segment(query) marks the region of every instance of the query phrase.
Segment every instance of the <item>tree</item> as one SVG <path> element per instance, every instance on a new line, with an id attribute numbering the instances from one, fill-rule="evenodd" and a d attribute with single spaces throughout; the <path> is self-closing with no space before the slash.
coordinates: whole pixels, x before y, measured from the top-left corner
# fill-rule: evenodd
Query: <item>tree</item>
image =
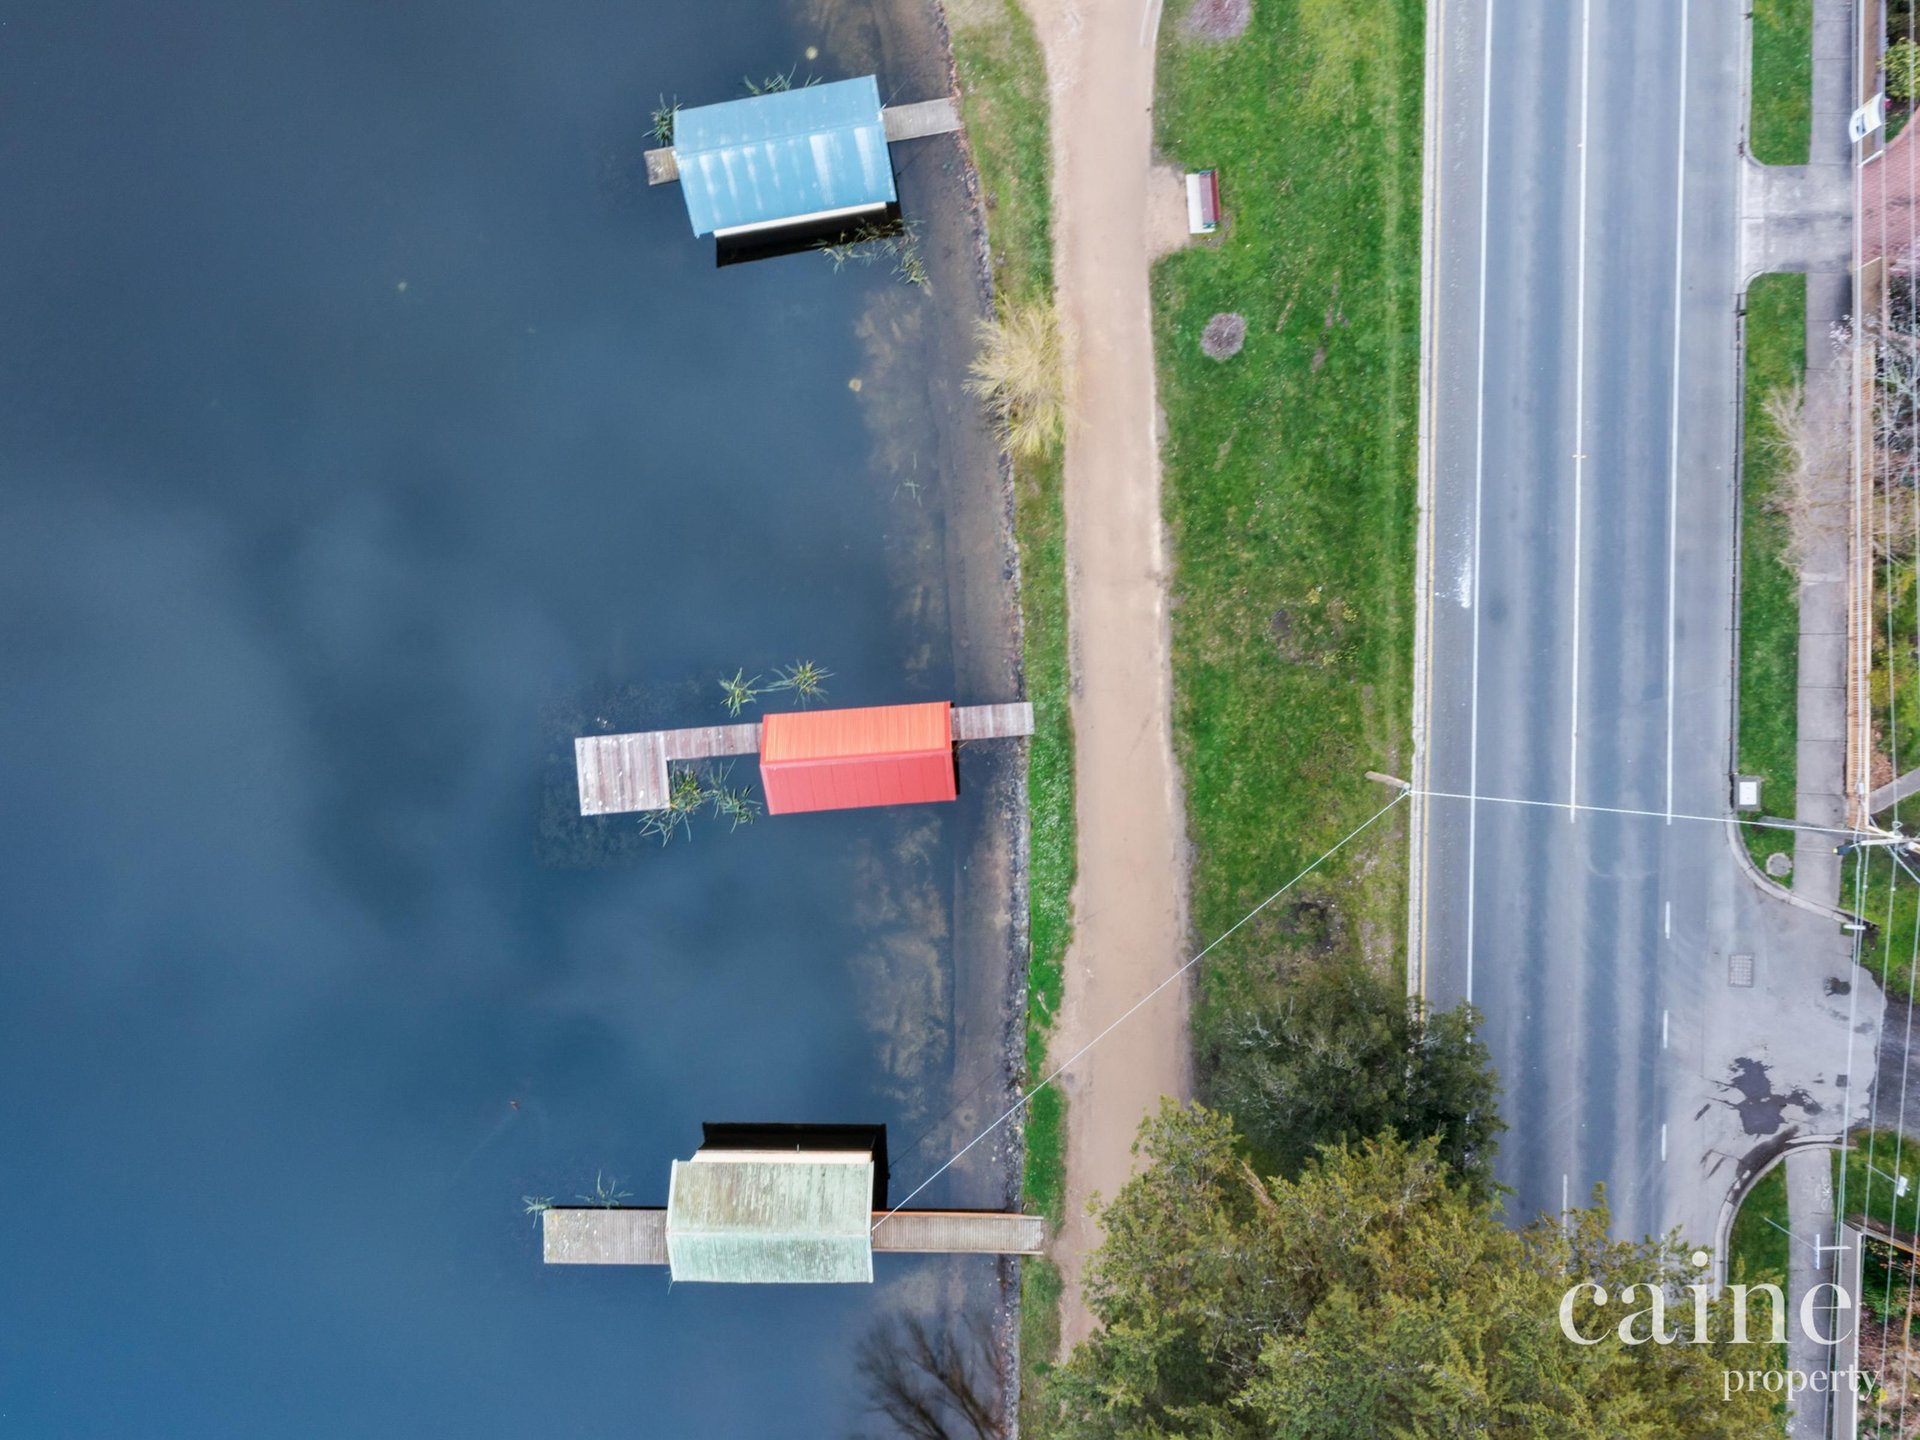
<path id="1" fill-rule="evenodd" d="M 1409 1144 L 1394 1137 L 1328 1149 L 1295 1179 L 1261 1179 L 1242 1157 L 1230 1121 L 1205 1109 L 1166 1103 L 1138 1142 L 1147 1162 L 1103 1214 L 1106 1240 L 1090 1266 L 1087 1298 L 1100 1327 L 1049 1380 L 1040 1405 L 1044 1434 L 1066 1440 L 1191 1436 L 1219 1440 L 1324 1440 L 1471 1435 L 1497 1440 L 1558 1436 L 1718 1440 L 1779 1433 L 1767 1395 L 1723 1394 L 1722 1370 L 1769 1365 L 1764 1347 L 1732 1346 L 1719 1301 L 1709 1310 L 1708 1342 L 1690 1345 L 1691 1298 L 1678 1291 L 1699 1276 L 1675 1241 L 1634 1243 L 1610 1241 L 1603 1207 L 1516 1234 L 1450 1176 L 1432 1141 Z M 1606 1330 L 1633 1306 L 1597 1310 L 1582 1296 L 1574 1320 L 1593 1346 L 1574 1345 L 1560 1330 L 1559 1305 L 1569 1284 L 1588 1280 L 1609 1288 L 1649 1283 L 1679 1297 L 1666 1316 L 1683 1343 L 1627 1345 Z"/>
<path id="2" fill-rule="evenodd" d="M 1920 95 L 1920 47 L 1911 39 L 1903 38 L 1890 45 L 1885 52 L 1885 90 L 1891 98 L 1910 102 Z"/>
<path id="3" fill-rule="evenodd" d="M 1468 1005 L 1428 1017 L 1402 993 L 1358 964 L 1311 967 L 1289 982 L 1277 1000 L 1227 1023 L 1216 1043 L 1208 1095 L 1220 1108 L 1233 1115 L 1263 1173 L 1298 1175 L 1323 1144 L 1354 1143 L 1388 1130 L 1409 1141 L 1438 1136 L 1440 1157 L 1483 1199 L 1493 1194 L 1492 1164 L 1498 1135 L 1505 1127 L 1497 1112 L 1498 1088 L 1485 1046 L 1475 1035 L 1479 1014 Z"/>

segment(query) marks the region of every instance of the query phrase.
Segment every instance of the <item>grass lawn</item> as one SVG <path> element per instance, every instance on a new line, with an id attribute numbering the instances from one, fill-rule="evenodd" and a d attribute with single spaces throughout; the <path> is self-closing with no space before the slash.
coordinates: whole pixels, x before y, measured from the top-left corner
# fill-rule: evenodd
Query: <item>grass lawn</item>
<path id="1" fill-rule="evenodd" d="M 1740 609 L 1739 772 L 1762 777 L 1762 805 L 1766 814 L 1791 819 L 1795 808 L 1797 708 L 1798 581 L 1785 561 L 1788 538 L 1787 520 L 1767 509 L 1786 461 L 1764 403 L 1769 394 L 1804 377 L 1806 286 L 1804 275 L 1770 274 L 1754 280 L 1747 297 Z M 1792 851 L 1792 832 L 1749 827 L 1744 830 L 1750 851 L 1761 864 L 1770 853 Z"/>
<path id="2" fill-rule="evenodd" d="M 1035 709 L 1036 732 L 1030 743 L 1028 765 L 1030 953 L 1025 1057 L 1030 1081 L 1043 1071 L 1049 1032 L 1060 1001 L 1075 862 L 1072 731 L 1068 703 L 1068 652 L 1061 464 L 1058 455 L 1015 464 L 1015 526 L 1020 558 L 1026 692 Z M 1005 302 L 1052 295 L 1047 90 L 1042 54 L 1030 24 L 1013 0 L 978 0 L 950 14 L 966 132 L 985 196 L 996 293 Z M 1052 1088 L 1037 1096 L 1026 1118 L 1024 1190 L 1027 1204 L 1059 1223 L 1064 1189 L 1065 1107 L 1061 1092 Z M 1060 1277 L 1050 1261 L 1022 1261 L 1022 1401 L 1037 1389 L 1029 1379 L 1049 1366 L 1058 1345 Z"/>
<path id="3" fill-rule="evenodd" d="M 1214 46 L 1186 39 L 1178 0 L 1162 26 L 1158 144 L 1185 167 L 1220 166 L 1225 235 L 1160 262 L 1153 283 L 1161 401 L 1169 420 L 1163 500 L 1177 569 L 1172 586 L 1176 737 L 1194 853 L 1192 920 L 1203 939 L 1218 934 L 1390 798 L 1362 776 L 1369 767 L 1403 773 L 1409 757 L 1415 544 L 1424 10 L 1418 0 L 1261 0 L 1243 38 Z M 1208 961 L 1195 1032 L 1204 1055 L 1212 1014 L 1271 978 L 1278 953 L 1361 954 L 1384 972 L 1403 966 L 1406 832 L 1400 815 L 1372 831 Z M 1200 353 L 1201 329 L 1219 311 L 1247 318 L 1245 349 L 1223 364 Z"/>
<path id="4" fill-rule="evenodd" d="M 1844 908 L 1856 910 L 1876 928 L 1864 940 L 1860 958 L 1890 997 L 1904 1000 L 1914 994 L 1915 953 L 1920 953 L 1920 886 L 1898 869 L 1884 851 L 1874 850 L 1850 858 L 1843 876 L 1841 902 Z"/>
<path id="5" fill-rule="evenodd" d="M 1729 1278 L 1737 1282 L 1786 1284 L 1790 1238 L 1781 1227 L 1788 1227 L 1786 1172 L 1784 1164 L 1775 1167 L 1753 1187 L 1743 1202 L 1732 1226 L 1729 1255 Z"/>
<path id="6" fill-rule="evenodd" d="M 1800 165 L 1808 163 L 1811 131 L 1811 82 L 1812 0 L 1752 0 L 1752 84 L 1749 149 L 1755 159 L 1766 164 Z"/>

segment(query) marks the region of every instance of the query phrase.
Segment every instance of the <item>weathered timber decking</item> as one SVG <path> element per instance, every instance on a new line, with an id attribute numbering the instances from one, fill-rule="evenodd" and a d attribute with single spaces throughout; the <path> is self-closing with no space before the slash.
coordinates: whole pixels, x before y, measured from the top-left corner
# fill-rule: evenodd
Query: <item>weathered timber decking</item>
<path id="1" fill-rule="evenodd" d="M 1044 1217 L 1013 1213 L 961 1211 L 901 1211 L 888 1216 L 883 1212 L 876 1214 L 872 1240 L 873 1250 L 906 1253 L 1039 1254 L 1046 1241 Z"/>
<path id="2" fill-rule="evenodd" d="M 668 1265 L 665 1209 L 583 1207 L 554 1207 L 542 1212 L 543 1259 L 546 1264 Z M 902 1211 L 889 1216 L 877 1211 L 870 1244 L 875 1252 L 912 1253 L 1038 1254 L 1046 1242 L 1043 1217 L 998 1212 Z"/>
<path id="3" fill-rule="evenodd" d="M 952 731 L 957 742 L 1030 736 L 1034 730 L 1033 710 L 1029 701 L 1008 704 L 955 707 L 952 712 Z"/>
<path id="4" fill-rule="evenodd" d="M 757 753 L 760 747 L 761 727 L 758 722 L 723 726 L 698 727 L 659 732 L 668 761 L 682 761 Z"/>
<path id="5" fill-rule="evenodd" d="M 582 737 L 575 740 L 577 777 L 581 814 L 589 815 L 663 809 L 668 801 L 667 763 L 661 731 L 619 735 Z"/>
<path id="6" fill-rule="evenodd" d="M 676 154 L 670 146 L 648 150 L 644 155 L 649 186 L 675 182 L 680 178 Z"/>
<path id="7" fill-rule="evenodd" d="M 960 131 L 961 123 L 955 101 L 950 96 L 904 105 L 883 107 L 880 117 L 889 143 Z"/>
<path id="8" fill-rule="evenodd" d="M 594 1208 L 549 1208 L 542 1213 L 544 1264 L 667 1265 L 666 1209 Z"/>
<path id="9" fill-rule="evenodd" d="M 757 754 L 761 746 L 761 727 L 757 722 L 626 734 L 579 737 L 575 741 L 578 791 L 581 815 L 615 814 L 666 808 L 669 796 L 668 762 Z M 1033 734 L 1033 708 L 1027 701 L 1007 704 L 953 707 L 950 725 L 955 742 L 1016 738 Z"/>

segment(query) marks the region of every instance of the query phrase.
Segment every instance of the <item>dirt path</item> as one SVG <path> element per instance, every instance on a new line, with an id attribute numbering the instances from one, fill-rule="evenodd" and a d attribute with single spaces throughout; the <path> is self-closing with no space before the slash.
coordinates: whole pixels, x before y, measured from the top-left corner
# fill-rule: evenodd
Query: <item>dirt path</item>
<path id="1" fill-rule="evenodd" d="M 1072 1055 L 1178 966 L 1185 937 L 1184 816 L 1170 740 L 1170 672 L 1148 271 L 1156 236 L 1167 235 L 1178 182 L 1150 164 L 1155 41 L 1141 0 L 1023 0 L 1041 35 L 1052 91 L 1053 216 L 1059 308 L 1071 371 L 1071 413 L 1065 453 L 1065 501 L 1079 835 L 1076 921 L 1054 1056 Z M 1131 1147 L 1139 1122 L 1166 1095 L 1190 1091 L 1186 988 L 1174 985 L 1069 1071 L 1066 1222 L 1055 1249 L 1066 1281 L 1062 1344 L 1073 1345 L 1092 1328 L 1080 1290 L 1083 1261 L 1100 1237 L 1085 1211 L 1092 1195 L 1113 1196 L 1132 1169 Z"/>

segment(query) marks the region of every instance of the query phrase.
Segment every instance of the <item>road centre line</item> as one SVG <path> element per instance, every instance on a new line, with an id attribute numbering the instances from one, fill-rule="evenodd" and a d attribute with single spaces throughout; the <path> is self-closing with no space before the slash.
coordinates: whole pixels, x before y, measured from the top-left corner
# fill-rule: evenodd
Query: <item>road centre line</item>
<path id="1" fill-rule="evenodd" d="M 1669 825 L 1673 818 L 1673 774 L 1676 649 L 1676 626 L 1678 455 L 1682 336 L 1687 115 L 1687 77 L 1690 0 L 1682 0 L 1680 13 L 1679 80 L 1679 110 L 1676 167 L 1676 207 L 1673 306 L 1672 388 L 1670 402 L 1667 615 L 1665 806 Z"/>
<path id="2" fill-rule="evenodd" d="M 1671 900 L 1664 902 L 1663 913 L 1663 937 L 1671 939 Z M 1667 820 L 1670 825 L 1672 818 L 1671 808 L 1669 804 Z"/>
<path id="3" fill-rule="evenodd" d="M 1660 1133 L 1660 1157 L 1663 1162 L 1667 1159 L 1668 1149 L 1668 1125 L 1663 1122 Z"/>
<path id="4" fill-rule="evenodd" d="M 1490 148 L 1493 83 L 1492 60 L 1495 0 L 1487 0 L 1486 29 L 1484 44 L 1478 296 L 1472 575 L 1473 622 L 1471 668 L 1469 792 L 1477 795 L 1482 593 L 1480 572 L 1485 448 L 1487 293 L 1489 237 Z M 1475 869 L 1477 850 L 1477 806 L 1469 804 L 1466 927 L 1466 1000 L 1472 999 L 1474 971 Z"/>
<path id="5" fill-rule="evenodd" d="M 1581 30 L 1581 87 L 1579 137 L 1579 188 L 1577 234 L 1576 287 L 1574 464 L 1571 659 L 1571 703 L 1569 765 L 1569 823 L 1577 821 L 1580 700 L 1580 639 L 1584 450 L 1584 396 L 1589 113 L 1591 0 L 1583 0 Z"/>

